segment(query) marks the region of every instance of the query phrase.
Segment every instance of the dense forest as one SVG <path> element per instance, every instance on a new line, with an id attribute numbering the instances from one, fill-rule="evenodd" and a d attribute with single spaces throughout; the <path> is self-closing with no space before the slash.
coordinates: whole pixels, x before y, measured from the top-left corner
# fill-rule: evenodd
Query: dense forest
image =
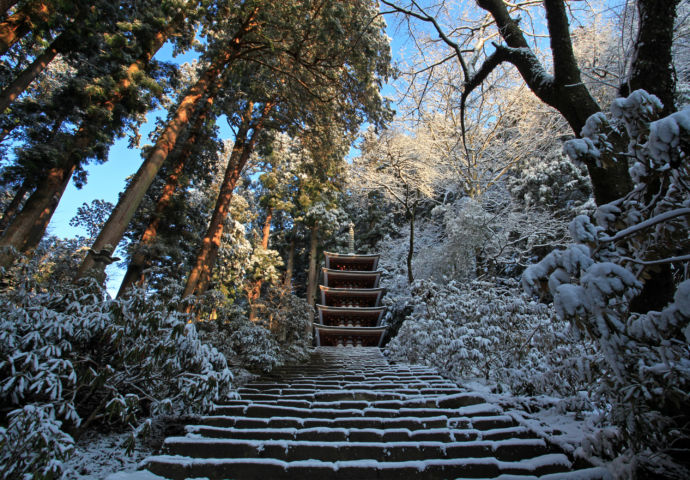
<path id="1" fill-rule="evenodd" d="M 607 466 L 616 478 L 689 478 L 690 390 L 690 4 L 681 0 L 617 0 L 584 2 L 563 0 L 347 0 L 7 0 L 0 7 L 0 479 L 76 478 L 70 462 L 82 454 L 80 440 L 94 433 L 120 435 L 122 452 L 132 449 L 163 419 L 203 413 L 252 375 L 306 359 L 313 345 L 311 326 L 323 251 L 346 252 L 349 225 L 353 223 L 357 253 L 380 252 L 387 309 L 386 355 L 393 360 L 430 365 L 454 380 L 472 382 L 528 410 L 548 410 L 578 418 L 582 435 L 563 448 L 593 464 Z M 110 148 L 122 138 L 141 153 L 141 164 L 117 199 L 94 198 L 77 210 L 69 224 L 83 234 L 62 238 L 51 234 L 51 219 L 68 185 L 85 186 L 92 166 L 117 161 Z M 181 64 L 158 54 L 166 46 L 176 54 L 193 52 L 195 60 Z M 148 113 L 163 110 L 147 139 L 141 135 Z M 119 270 L 119 286 L 105 273 Z"/>

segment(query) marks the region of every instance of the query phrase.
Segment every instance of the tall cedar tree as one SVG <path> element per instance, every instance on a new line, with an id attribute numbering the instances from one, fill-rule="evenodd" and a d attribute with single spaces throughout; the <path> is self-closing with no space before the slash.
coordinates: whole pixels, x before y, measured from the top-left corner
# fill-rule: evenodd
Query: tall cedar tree
<path id="1" fill-rule="evenodd" d="M 167 155 L 189 114 L 194 110 L 199 98 L 212 86 L 212 79 L 218 79 L 225 68 L 241 68 L 249 61 L 272 73 L 274 88 L 281 88 L 291 93 L 280 96 L 282 102 L 287 102 L 278 109 L 283 118 L 283 125 L 304 123 L 308 118 L 320 118 L 315 105 L 328 111 L 333 119 L 355 129 L 368 116 L 375 124 L 388 115 L 377 93 L 383 76 L 387 75 L 389 57 L 387 44 L 384 40 L 381 23 L 375 21 L 376 15 L 373 2 L 354 2 L 345 7 L 339 2 L 325 0 L 311 5 L 298 5 L 286 4 L 269 8 L 257 1 L 254 11 L 243 24 L 228 48 L 218 49 L 209 67 L 202 73 L 198 82 L 180 102 L 177 113 L 168 124 L 144 164 L 131 183 L 95 243 L 92 252 L 79 269 L 79 277 L 95 267 L 97 273 L 102 271 L 105 265 L 96 265 L 96 253 L 104 249 L 111 252 L 121 238 L 122 234 L 152 179 Z M 209 259 L 213 259 L 213 242 L 203 245 L 205 261 L 196 263 L 184 294 L 199 293 L 207 287 L 210 273 Z M 336 41 L 345 35 L 339 24 L 347 22 L 357 28 L 346 37 L 347 42 Z M 379 55 L 366 55 L 355 47 L 358 43 Z M 300 8 L 310 9 L 315 16 L 298 14 Z M 271 50 L 263 53 L 267 41 L 271 44 Z M 202 270 L 208 271 L 209 275 L 201 275 Z M 349 69 L 342 69 L 343 64 L 349 65 Z M 279 35 L 272 42 L 271 35 Z M 306 23 L 295 25 L 294 21 Z"/>
<path id="2" fill-rule="evenodd" d="M 143 39 L 139 39 L 141 44 L 139 58 L 121 70 L 117 68 L 116 85 L 108 89 L 106 94 L 88 108 L 87 113 L 76 132 L 63 146 L 63 154 L 56 164 L 40 174 L 33 193 L 27 200 L 21 211 L 13 220 L 0 240 L 0 246 L 10 246 L 21 252 L 27 253 L 37 245 L 44 233 L 57 205 L 73 174 L 80 167 L 87 156 L 91 155 L 98 138 L 103 135 L 104 130 L 113 132 L 109 141 L 121 127 L 128 110 L 122 107 L 122 102 L 130 95 L 137 95 L 143 75 L 148 68 L 153 57 L 171 35 L 181 30 L 183 18 L 179 13 L 166 25 L 151 33 L 147 32 Z M 0 260 L 4 266 L 12 262 L 12 256 L 4 255 Z"/>
<path id="3" fill-rule="evenodd" d="M 197 295 L 203 293 L 208 286 L 220 246 L 223 230 L 236 184 L 254 148 L 266 121 L 271 111 L 275 106 L 275 102 L 267 101 L 261 109 L 258 118 L 253 118 L 254 110 L 254 102 L 249 102 L 240 127 L 238 131 L 232 151 L 224 176 L 211 220 L 186 283 L 182 296 Z"/>
<path id="4" fill-rule="evenodd" d="M 217 84 L 224 69 L 235 60 L 252 51 L 263 48 L 251 41 L 245 42 L 243 38 L 258 27 L 257 18 L 260 7 L 256 6 L 247 13 L 230 41 L 227 48 L 219 51 L 209 64 L 200 73 L 198 80 L 178 101 L 176 111 L 166 125 L 153 148 L 149 151 L 143 163 L 126 189 L 108 220 L 96 239 L 91 250 L 80 266 L 76 278 L 81 278 L 94 269 L 96 276 L 102 275 L 107 263 L 98 260 L 96 253 L 105 252 L 111 253 L 121 240 L 128 225 L 146 192 L 174 146 L 178 137 L 196 111 L 203 103 L 203 99 Z M 248 8 L 246 2 L 243 7 Z"/>
<path id="5" fill-rule="evenodd" d="M 156 203 L 154 211 L 150 218 L 146 227 L 137 244 L 136 249 L 131 255 L 126 272 L 121 283 L 117 296 L 120 297 L 126 294 L 134 284 L 143 284 L 144 270 L 151 264 L 150 251 L 150 246 L 155 242 L 164 219 L 165 212 L 169 209 L 176 191 L 180 185 L 181 177 L 186 165 L 189 161 L 194 147 L 210 117 L 214 99 L 212 94 L 207 99 L 204 107 L 191 128 L 190 133 L 184 141 L 176 156 L 175 161 L 167 178 L 164 186 Z"/>

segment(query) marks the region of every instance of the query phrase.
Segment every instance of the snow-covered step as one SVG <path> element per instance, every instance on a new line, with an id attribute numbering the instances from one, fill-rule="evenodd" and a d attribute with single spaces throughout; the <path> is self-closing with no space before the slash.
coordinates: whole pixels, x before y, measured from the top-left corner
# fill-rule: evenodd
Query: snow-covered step
<path id="1" fill-rule="evenodd" d="M 328 427 L 359 428 L 404 428 L 415 430 L 434 428 L 448 428 L 449 420 L 447 416 L 427 417 L 423 418 L 413 417 L 382 418 L 378 417 L 350 417 L 320 418 L 284 417 L 256 418 L 250 418 L 242 416 L 229 416 L 216 415 L 199 418 L 199 424 L 215 426 L 242 428 L 305 428 Z M 462 419 L 454 419 L 454 426 L 462 426 Z M 470 422 L 466 420 L 466 426 Z"/>
<path id="2" fill-rule="evenodd" d="M 290 440 L 327 441 L 386 442 L 431 441 L 446 442 L 475 440 L 481 437 L 485 439 L 498 440 L 506 438 L 518 438 L 522 432 L 516 431 L 514 436 L 504 436 L 504 432 L 486 434 L 476 430 L 464 429 L 437 428 L 417 430 L 412 430 L 405 428 L 390 428 L 386 429 L 362 428 L 325 427 L 303 428 L 268 428 L 246 429 L 230 427 L 217 427 L 205 425 L 191 425 L 186 428 L 188 433 L 214 438 L 259 439 Z"/>
<path id="3" fill-rule="evenodd" d="M 437 442 L 426 441 L 404 442 L 358 442 L 349 440 L 324 442 L 319 441 L 235 439 L 226 439 L 191 437 L 169 437 L 164 444 L 164 451 L 169 454 L 202 458 L 271 458 L 288 461 L 305 460 L 317 458 L 324 461 L 333 461 L 371 459 L 381 462 L 390 461 L 395 462 L 411 460 L 491 457 L 503 461 L 513 461 L 553 453 L 542 439 L 515 439 L 495 441 Z"/>
<path id="4" fill-rule="evenodd" d="M 401 393 L 360 391 L 332 390 L 307 393 L 287 393 L 283 394 L 277 393 L 263 393 L 247 392 L 241 393 L 242 399 L 253 400 L 265 400 L 288 399 L 315 401 L 365 400 L 363 401 L 390 400 L 399 400 L 406 399 L 423 398 L 424 396 L 417 394 L 410 395 Z"/>
<path id="5" fill-rule="evenodd" d="M 515 474 L 539 476 L 556 472 L 562 472 L 570 467 L 571 463 L 564 454 L 548 454 L 543 456 L 512 462 L 504 462 L 491 457 L 483 458 L 435 459 L 397 462 L 381 462 L 370 460 L 327 462 L 312 459 L 303 461 L 283 461 L 271 458 L 243 459 L 216 459 L 212 461 L 190 457 L 161 455 L 147 458 L 145 466 L 154 473 L 176 480 L 191 478 L 206 477 L 212 480 L 228 478 L 254 480 L 322 480 L 326 477 L 330 480 L 374 479 L 387 480 L 413 479 L 438 480 L 453 478 L 496 478 L 503 474 Z"/>
<path id="6" fill-rule="evenodd" d="M 244 394 L 241 399 L 236 399 L 225 402 L 222 406 L 256 405 L 260 404 L 278 406 L 306 408 L 323 408 L 327 409 L 338 408 L 353 409 L 378 408 L 399 410 L 405 408 L 457 408 L 484 403 L 486 399 L 475 394 L 461 393 L 462 394 L 439 396 L 415 396 L 402 399 L 382 399 L 368 400 L 356 399 L 318 400 L 314 397 L 306 398 L 276 395 L 256 394 Z"/>
<path id="7" fill-rule="evenodd" d="M 565 475 L 573 468 L 567 456 L 521 425 L 483 395 L 469 391 L 445 379 L 428 367 L 388 363 L 376 348 L 325 348 L 317 348 L 309 364 L 297 367 L 284 367 L 239 389 L 239 397 L 218 403 L 213 413 L 188 426 L 186 436 L 168 438 L 164 445 L 164 454 L 148 458 L 145 464 L 152 472 L 169 478 L 248 479 L 368 479 L 529 478 L 539 478 L 550 474 Z"/>
<path id="8" fill-rule="evenodd" d="M 341 405 L 336 404 L 333 408 L 308 408 L 259 403 L 250 403 L 246 405 L 220 405 L 215 407 L 214 413 L 221 415 L 236 416 L 240 415 L 255 418 L 267 418 L 279 416 L 290 416 L 306 418 L 316 417 L 321 418 L 336 418 L 341 416 L 394 418 L 399 416 L 418 417 L 430 417 L 442 415 L 459 417 L 470 415 L 476 416 L 481 415 L 488 416 L 495 415 L 501 412 L 499 407 L 487 403 L 457 408 L 416 408 L 412 407 L 388 408 L 367 407 L 363 408 L 345 408 Z"/>

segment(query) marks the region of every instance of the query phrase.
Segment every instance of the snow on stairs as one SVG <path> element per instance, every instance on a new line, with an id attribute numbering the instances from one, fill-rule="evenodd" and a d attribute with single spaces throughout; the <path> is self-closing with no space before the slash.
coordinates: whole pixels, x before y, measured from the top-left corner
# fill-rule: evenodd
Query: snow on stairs
<path id="1" fill-rule="evenodd" d="M 308 365 L 284 368 L 240 389 L 240 399 L 217 406 L 214 415 L 202 417 L 197 425 L 187 426 L 187 436 L 167 438 L 164 445 L 164 455 L 152 456 L 145 461 L 145 467 L 156 474 L 173 479 L 206 477 L 210 479 L 305 479 L 331 480 L 340 479 L 448 479 L 452 478 L 555 479 L 567 478 L 590 479 L 605 478 L 598 470 L 570 472 L 571 462 L 566 456 L 504 414 L 498 406 L 487 403 L 481 395 L 464 390 L 427 367 L 389 363 L 377 348 L 319 347 Z"/>

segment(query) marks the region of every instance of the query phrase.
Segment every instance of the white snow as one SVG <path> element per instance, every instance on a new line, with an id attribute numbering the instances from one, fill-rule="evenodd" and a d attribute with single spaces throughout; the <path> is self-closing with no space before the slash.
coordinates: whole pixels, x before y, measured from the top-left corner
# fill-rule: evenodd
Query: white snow
<path id="1" fill-rule="evenodd" d="M 167 480 L 166 478 L 154 474 L 148 471 L 144 470 L 145 471 L 124 472 L 120 472 L 106 476 L 105 480 Z"/>
<path id="2" fill-rule="evenodd" d="M 136 472 L 141 461 L 155 452 L 140 442 L 136 444 L 132 455 L 126 455 L 123 446 L 129 435 L 128 433 L 103 435 L 95 433 L 87 433 L 77 442 L 75 454 L 66 462 L 69 478 L 76 480 L 100 480 L 108 476 L 108 480 L 156 480 L 160 477 L 151 476 L 147 477 L 143 475 L 153 475 L 148 472 Z M 115 473 L 121 477 L 110 478 L 109 474 Z M 131 478 L 123 475 L 133 475 Z"/>

